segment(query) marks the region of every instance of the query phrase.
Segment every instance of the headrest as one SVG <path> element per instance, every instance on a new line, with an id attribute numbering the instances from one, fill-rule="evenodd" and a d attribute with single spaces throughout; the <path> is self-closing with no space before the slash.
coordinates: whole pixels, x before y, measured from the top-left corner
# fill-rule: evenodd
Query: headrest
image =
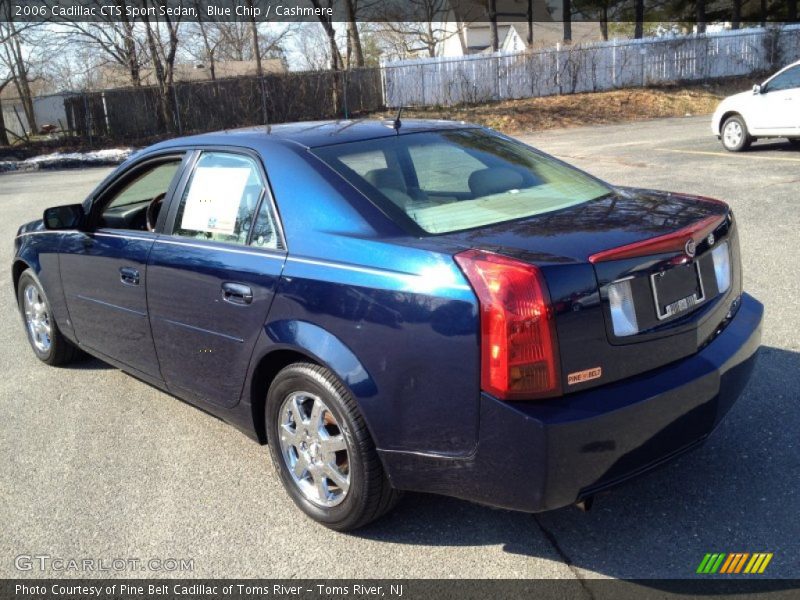
<path id="1" fill-rule="evenodd" d="M 409 207 L 413 204 L 413 199 L 406 193 L 393 188 L 379 188 L 379 191 L 400 208 L 407 211 Z"/>
<path id="2" fill-rule="evenodd" d="M 405 193 L 407 190 L 405 182 L 401 173 L 397 170 L 389 168 L 372 169 L 364 175 L 364 179 L 373 186 L 380 189 L 386 189 L 386 188 L 398 190 Z"/>
<path id="3" fill-rule="evenodd" d="M 513 169 L 505 167 L 494 167 L 480 170 L 473 172 L 470 176 L 468 182 L 470 189 L 475 197 L 480 197 L 504 192 L 522 187 L 524 180 L 522 174 Z"/>

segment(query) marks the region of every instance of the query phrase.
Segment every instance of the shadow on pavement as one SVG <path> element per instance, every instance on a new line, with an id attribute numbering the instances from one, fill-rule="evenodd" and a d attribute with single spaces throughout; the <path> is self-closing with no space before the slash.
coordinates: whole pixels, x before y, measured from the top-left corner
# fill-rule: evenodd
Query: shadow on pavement
<path id="1" fill-rule="evenodd" d="M 69 364 L 67 368 L 71 370 L 109 370 L 117 368 L 101 360 L 91 356 L 87 355 L 85 357 L 81 357 L 81 359 Z"/>
<path id="2" fill-rule="evenodd" d="M 744 152 L 749 153 L 756 153 L 770 151 L 791 154 L 795 155 L 800 160 L 800 141 L 795 142 L 794 144 L 783 138 L 769 138 L 762 140 L 756 141 L 749 149 Z"/>
<path id="3" fill-rule="evenodd" d="M 597 497 L 592 510 L 586 514 L 573 507 L 532 515 L 480 507 L 464 501 L 410 493 L 392 514 L 359 534 L 364 537 L 396 543 L 424 545 L 502 545 L 507 552 L 563 560 L 587 577 L 642 578 L 696 578 L 697 567 L 707 552 L 770 552 L 775 554 L 764 577 L 797 578 L 800 573 L 800 526 L 796 506 L 798 494 L 800 410 L 800 353 L 763 346 L 751 380 L 734 408 L 704 445 L 670 464 Z"/>

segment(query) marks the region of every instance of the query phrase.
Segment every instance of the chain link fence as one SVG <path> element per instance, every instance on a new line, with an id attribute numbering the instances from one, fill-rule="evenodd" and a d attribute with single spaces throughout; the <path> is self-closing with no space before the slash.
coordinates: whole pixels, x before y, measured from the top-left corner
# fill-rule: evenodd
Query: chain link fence
<path id="1" fill-rule="evenodd" d="M 79 137 L 91 145 L 112 142 L 137 143 L 171 135 L 183 135 L 209 131 L 275 123 L 349 117 L 381 109 L 384 105 L 380 71 L 377 67 L 338 72 L 329 71 L 271 74 L 260 77 L 241 77 L 198 82 L 179 82 L 162 90 L 156 85 L 44 96 L 35 99 L 36 131 L 54 130 L 58 135 Z M 31 134 L 31 127 L 18 99 L 3 99 L 2 107 L 5 126 L 13 140 L 23 140 Z"/>

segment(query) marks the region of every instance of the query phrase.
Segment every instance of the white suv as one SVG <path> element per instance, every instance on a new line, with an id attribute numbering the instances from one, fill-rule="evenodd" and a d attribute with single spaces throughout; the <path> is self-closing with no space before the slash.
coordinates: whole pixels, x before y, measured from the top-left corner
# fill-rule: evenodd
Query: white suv
<path id="1" fill-rule="evenodd" d="M 721 102 L 712 117 L 712 131 L 719 138 L 726 149 L 733 152 L 744 150 L 756 139 L 770 137 L 786 137 L 794 145 L 800 145 L 800 60 L 784 68 L 760 85 L 755 85 L 752 92 L 745 92 L 728 97 Z"/>

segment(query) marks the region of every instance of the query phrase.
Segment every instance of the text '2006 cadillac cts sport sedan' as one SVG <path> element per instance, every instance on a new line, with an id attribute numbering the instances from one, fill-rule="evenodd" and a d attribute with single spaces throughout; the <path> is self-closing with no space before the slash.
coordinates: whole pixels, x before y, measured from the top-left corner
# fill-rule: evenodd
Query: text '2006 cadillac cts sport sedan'
<path id="1" fill-rule="evenodd" d="M 461 123 L 356 121 L 293 124 L 180 138 L 152 146 L 123 163 L 81 204 L 47 209 L 43 219 L 19 228 L 12 277 L 31 346 L 40 360 L 53 365 L 68 363 L 81 349 L 224 419 L 268 446 L 288 495 L 311 517 L 334 529 L 349 530 L 366 524 L 391 508 L 402 490 L 433 492 L 523 511 L 543 511 L 590 499 L 594 494 L 702 443 L 731 407 L 750 375 L 760 340 L 763 305 L 743 292 L 736 220 L 726 203 L 705 198 L 611 186 L 545 154 L 490 130 Z"/>

